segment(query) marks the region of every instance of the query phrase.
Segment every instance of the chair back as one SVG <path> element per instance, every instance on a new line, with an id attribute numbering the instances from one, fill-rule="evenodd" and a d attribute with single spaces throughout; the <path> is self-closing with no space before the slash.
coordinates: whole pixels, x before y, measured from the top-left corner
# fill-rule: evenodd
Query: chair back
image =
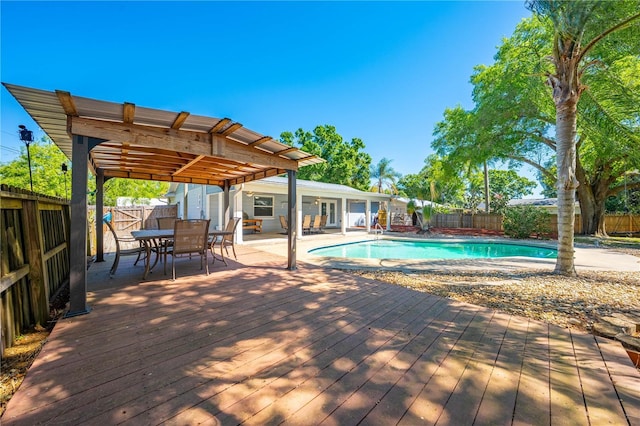
<path id="1" fill-rule="evenodd" d="M 159 217 L 155 219 L 157 219 L 157 223 L 158 229 L 172 229 L 174 228 L 174 224 L 177 219 L 176 217 Z"/>
<path id="2" fill-rule="evenodd" d="M 324 228 L 326 226 L 327 220 L 327 215 L 322 215 L 321 217 L 320 224 L 320 228 Z"/>
<path id="3" fill-rule="evenodd" d="M 116 247 L 116 253 L 120 253 L 120 244 L 118 236 L 115 230 L 109 221 L 105 219 L 103 219 L 103 223 L 106 224 L 114 239 Z"/>
<path id="4" fill-rule="evenodd" d="M 281 227 L 285 230 L 289 229 L 288 228 L 288 224 L 285 217 L 282 215 L 279 216 Z"/>
<path id="5" fill-rule="evenodd" d="M 321 224 L 321 219 L 320 215 L 315 215 L 313 222 L 313 226 L 312 227 L 316 229 L 319 229 Z"/>
<path id="6" fill-rule="evenodd" d="M 204 253 L 208 248 L 209 220 L 196 219 L 194 220 L 175 220 L 174 227 L 173 250 L 173 254 L 198 253 Z"/>
<path id="7" fill-rule="evenodd" d="M 226 243 L 233 243 L 236 229 L 241 220 L 240 218 L 236 217 L 230 219 L 226 226 L 225 231 L 229 231 L 232 233 L 230 234 L 223 235 L 223 242 Z"/>
<path id="8" fill-rule="evenodd" d="M 309 215 L 305 215 L 303 219 L 303 223 L 302 227 L 305 228 L 309 228 L 311 224 L 311 216 Z"/>

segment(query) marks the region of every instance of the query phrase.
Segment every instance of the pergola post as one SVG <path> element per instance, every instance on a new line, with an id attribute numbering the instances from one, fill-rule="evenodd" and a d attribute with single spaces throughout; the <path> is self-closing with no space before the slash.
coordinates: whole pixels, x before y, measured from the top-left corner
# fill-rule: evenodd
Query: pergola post
<path id="1" fill-rule="evenodd" d="M 74 135 L 72 137 L 72 188 L 70 213 L 71 223 L 69 247 L 70 265 L 70 308 L 64 317 L 70 317 L 90 313 L 90 308 L 86 305 L 87 282 L 87 193 L 88 171 L 89 138 L 85 136 Z"/>
<path id="2" fill-rule="evenodd" d="M 230 219 L 230 187 L 229 182 L 225 179 L 223 190 L 223 220 L 222 229 L 225 229 L 227 224 Z"/>
<path id="3" fill-rule="evenodd" d="M 288 186 L 288 209 L 289 209 L 287 221 L 288 231 L 288 263 L 287 270 L 293 270 L 297 269 L 296 264 L 296 250 L 297 228 L 297 206 L 296 183 L 296 170 L 287 170 Z"/>
<path id="4" fill-rule="evenodd" d="M 104 186 L 105 178 L 103 169 L 96 169 L 96 217 L 95 221 L 96 243 L 96 262 L 104 262 L 104 238 L 102 218 L 104 207 Z"/>

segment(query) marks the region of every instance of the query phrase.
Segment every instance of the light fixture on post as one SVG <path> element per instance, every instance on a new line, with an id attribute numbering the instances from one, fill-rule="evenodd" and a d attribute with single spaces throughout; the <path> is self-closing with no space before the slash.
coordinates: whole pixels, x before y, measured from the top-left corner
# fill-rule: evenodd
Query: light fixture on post
<path id="1" fill-rule="evenodd" d="M 65 198 L 68 199 L 67 179 L 66 176 L 67 176 L 68 168 L 67 164 L 64 161 L 61 165 L 61 170 L 63 174 L 64 183 L 65 189 Z"/>
<path id="2" fill-rule="evenodd" d="M 29 170 L 30 186 L 31 192 L 33 192 L 32 173 L 31 169 L 30 148 L 29 150 L 30 145 L 33 141 L 33 132 L 29 130 L 23 125 L 18 125 L 19 129 L 18 133 L 21 141 L 25 143 L 27 150 L 28 164 Z"/>
<path id="3" fill-rule="evenodd" d="M 254 195 L 253 191 L 247 191 L 246 194 L 247 197 L 252 198 Z"/>

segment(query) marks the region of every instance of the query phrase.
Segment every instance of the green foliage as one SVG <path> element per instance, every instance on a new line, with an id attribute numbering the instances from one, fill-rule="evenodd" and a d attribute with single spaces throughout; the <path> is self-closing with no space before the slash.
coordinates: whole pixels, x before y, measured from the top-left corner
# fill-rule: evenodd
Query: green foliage
<path id="1" fill-rule="evenodd" d="M 66 174 L 62 172 L 62 164 L 69 164 L 68 159 L 60 149 L 45 136 L 39 141 L 35 141 L 30 144 L 31 165 L 33 181 L 33 191 L 37 193 L 64 198 L 69 198 L 71 193 L 71 176 L 70 169 Z M 20 155 L 13 160 L 0 166 L 0 181 L 4 184 L 28 190 L 30 189 L 27 149 L 23 145 Z"/>
<path id="2" fill-rule="evenodd" d="M 280 137 L 282 142 L 292 146 L 296 145 L 304 151 L 324 159 L 327 162 L 304 167 L 300 169 L 297 176 L 301 179 L 323 182 L 341 184 L 365 191 L 369 190 L 371 158 L 368 154 L 364 152 L 365 144 L 360 138 L 354 138 L 349 142 L 345 141 L 336 131 L 335 126 L 325 125 L 316 127 L 312 133 L 299 128 L 294 134 L 290 132 L 283 132 Z"/>
<path id="3" fill-rule="evenodd" d="M 547 235 L 550 231 L 550 216 L 548 212 L 543 209 L 530 206 L 516 206 L 505 209 L 503 225 L 505 235 L 520 239 L 529 238 L 532 234 L 536 234 L 540 236 Z"/>
<path id="4" fill-rule="evenodd" d="M 537 170 L 539 180 L 547 197 L 556 196 L 557 170 L 556 166 L 555 105 L 546 84 L 550 69 L 548 60 L 553 50 L 555 30 L 552 20 L 534 17 L 521 21 L 511 37 L 504 40 L 496 55 L 494 64 L 476 67 L 472 76 L 474 108 L 468 111 L 458 107 L 445 110 L 443 122 L 436 124 L 432 146 L 444 160 L 447 166 L 463 173 L 486 160 L 505 161 L 515 168 L 527 164 Z M 636 19 L 633 24 L 607 35 L 590 50 L 590 56 L 584 59 L 582 71 L 583 92 L 578 105 L 578 147 L 576 171 L 580 182 L 578 193 L 580 202 L 603 205 L 606 198 L 619 191 L 620 178 L 626 171 L 640 169 L 640 81 L 636 76 L 640 74 L 640 19 Z M 605 29 L 640 10 L 640 1 L 599 2 L 584 35 L 584 41 L 596 37 Z M 551 6 L 580 9 L 583 2 L 561 2 Z"/>
<path id="5" fill-rule="evenodd" d="M 383 186 L 386 185 L 388 190 L 392 192 L 397 192 L 396 185 L 396 181 L 403 176 L 393 169 L 390 164 L 392 160 L 383 157 L 377 164 L 370 166 L 370 175 L 371 179 L 376 181 L 377 193 L 383 193 Z"/>
<path id="6" fill-rule="evenodd" d="M 115 206 L 118 197 L 132 197 L 134 204 L 144 204 L 148 202 L 148 199 L 163 197 L 167 192 L 169 188 L 169 183 L 165 182 L 124 179 L 114 178 L 105 182 L 104 187 L 104 204 L 107 206 Z"/>
<path id="7" fill-rule="evenodd" d="M 410 199 L 429 200 L 442 204 L 446 203 L 448 204 L 459 205 L 462 201 L 462 195 L 464 190 L 462 178 L 454 171 L 446 168 L 442 158 L 436 155 L 431 155 L 425 161 L 425 165 L 418 174 L 408 174 L 404 176 L 399 180 L 398 185 L 401 191 L 405 193 Z"/>
<path id="8" fill-rule="evenodd" d="M 40 141 L 36 141 L 30 144 L 30 150 L 34 191 L 41 194 L 66 198 L 71 198 L 71 178 L 72 170 L 66 155 L 47 137 L 43 137 Z M 104 204 L 108 206 L 115 206 L 117 197 L 132 197 L 136 200 L 147 198 L 155 198 L 162 197 L 168 190 L 169 184 L 165 182 L 142 181 L 123 179 L 110 179 L 105 182 L 104 189 Z M 29 190 L 29 172 L 26 147 L 23 147 L 19 156 L 14 160 L 0 166 L 0 181 L 4 184 Z M 95 179 L 89 179 L 87 191 L 90 204 L 95 204 Z M 68 165 L 68 173 L 63 173 L 61 167 L 63 163 Z"/>

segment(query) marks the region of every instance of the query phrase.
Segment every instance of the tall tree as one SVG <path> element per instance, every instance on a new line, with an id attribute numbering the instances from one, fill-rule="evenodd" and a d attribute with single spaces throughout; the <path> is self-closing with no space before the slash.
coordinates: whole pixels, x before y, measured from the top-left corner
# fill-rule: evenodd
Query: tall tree
<path id="1" fill-rule="evenodd" d="M 295 133 L 283 132 L 280 138 L 282 142 L 292 146 L 297 145 L 304 151 L 318 156 L 326 160 L 326 162 L 304 167 L 298 173 L 298 178 L 315 181 L 341 184 L 365 191 L 369 190 L 370 180 L 370 169 L 371 159 L 370 155 L 364 152 L 365 144 L 360 138 L 354 138 L 349 142 L 345 141 L 333 125 L 317 126 L 312 133 L 299 128 Z"/>
<path id="2" fill-rule="evenodd" d="M 378 194 L 383 192 L 383 185 L 386 185 L 388 189 L 395 187 L 397 180 L 403 176 L 394 170 L 390 165 L 392 160 L 383 157 L 377 164 L 370 166 L 370 175 L 371 179 L 376 181 L 377 190 Z"/>
<path id="3" fill-rule="evenodd" d="M 432 153 L 425 161 L 425 166 L 416 174 L 408 174 L 402 177 L 398 182 L 398 186 L 410 199 L 431 200 L 438 203 L 459 206 L 463 204 L 464 183 L 462 177 L 456 170 L 449 168 L 442 158 Z"/>
<path id="4" fill-rule="evenodd" d="M 557 177 L 555 127 L 555 105 L 544 84 L 544 65 L 551 50 L 554 30 L 551 22 L 532 18 L 521 21 L 511 38 L 504 40 L 491 66 L 477 66 L 473 76 L 475 109 L 466 111 L 459 107 L 445 111 L 445 120 L 436 126 L 433 145 L 437 152 L 458 165 L 489 158 L 510 161 L 513 167 L 527 164 L 537 169 L 547 196 L 554 196 Z M 640 110 L 636 107 L 640 102 L 640 80 L 631 76 L 640 74 L 640 58 L 637 53 L 640 48 L 640 37 L 637 26 L 612 34 L 603 40 L 610 42 L 595 47 L 593 52 L 601 59 L 600 67 L 590 67 L 582 76 L 589 88 L 584 91 L 579 105 L 576 174 L 580 182 L 577 193 L 581 208 L 582 228 L 585 233 L 604 233 L 604 205 L 607 197 L 621 190 L 620 183 L 626 171 L 640 168 Z M 616 2 L 630 11 L 629 2 Z"/>
<path id="5" fill-rule="evenodd" d="M 552 90 L 552 96 L 556 112 L 556 151 L 558 206 L 558 256 L 555 272 L 564 275 L 575 275 L 574 249 L 575 192 L 579 184 L 576 168 L 577 124 L 578 119 L 577 106 L 585 87 L 580 79 L 599 58 L 591 52 L 607 35 L 631 26 L 640 16 L 638 2 L 567 1 L 555 0 L 529 0 L 526 6 L 539 16 L 552 22 L 555 33 L 551 61 L 554 69 L 547 73 L 547 81 Z M 636 6 L 631 15 L 625 6 L 616 11 L 619 3 Z"/>

